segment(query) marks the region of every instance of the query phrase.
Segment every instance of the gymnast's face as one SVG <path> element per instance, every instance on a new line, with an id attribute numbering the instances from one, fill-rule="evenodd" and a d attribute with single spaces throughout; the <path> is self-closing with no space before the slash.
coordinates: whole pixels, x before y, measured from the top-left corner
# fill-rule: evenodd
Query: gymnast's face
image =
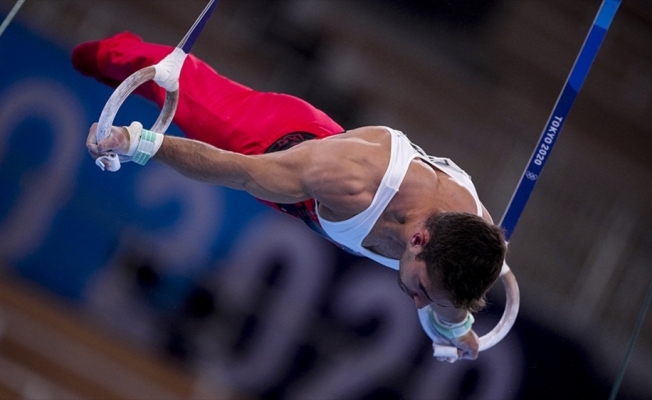
<path id="1" fill-rule="evenodd" d="M 451 304 L 441 291 L 438 291 L 432 283 L 427 273 L 425 262 L 416 259 L 416 254 L 408 250 L 403 255 L 400 261 L 398 280 L 399 287 L 409 296 L 413 299 L 415 306 L 419 309 L 423 308 L 432 303 L 445 307 Z"/>
<path id="2" fill-rule="evenodd" d="M 407 247 L 399 261 L 398 285 L 405 293 L 413 299 L 415 306 L 419 309 L 423 308 L 432 303 L 442 307 L 450 307 L 451 303 L 443 291 L 439 290 L 435 284 L 430 280 L 426 266 L 425 261 L 417 259 L 417 255 L 422 251 L 429 237 L 426 231 L 418 231 L 413 234 Z"/>

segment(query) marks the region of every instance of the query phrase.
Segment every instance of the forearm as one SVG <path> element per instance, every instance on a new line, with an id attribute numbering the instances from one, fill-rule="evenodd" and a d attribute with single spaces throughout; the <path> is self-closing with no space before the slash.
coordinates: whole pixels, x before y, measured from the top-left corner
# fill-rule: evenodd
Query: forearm
<path id="1" fill-rule="evenodd" d="M 472 330 L 474 319 L 473 315 L 464 310 L 456 309 L 452 309 L 445 312 L 439 313 L 434 309 L 433 319 L 424 328 L 428 331 L 431 327 L 435 332 L 435 336 L 440 336 L 458 345 L 462 343 L 462 348 L 476 349 L 468 354 L 476 354 L 470 358 L 475 358 L 477 355 L 477 337 Z"/>
<path id="2" fill-rule="evenodd" d="M 219 149 L 213 146 L 198 141 L 171 136 L 166 136 L 154 159 L 163 162 L 185 176 L 195 180 L 219 185 L 238 190 L 244 190 L 257 198 L 273 202 L 286 204 L 300 202 L 310 197 L 304 189 L 300 174 L 302 169 L 290 150 L 282 152 L 262 155 L 245 155 Z"/>
<path id="3" fill-rule="evenodd" d="M 439 306 L 434 303 L 430 305 L 431 307 L 438 317 L 440 321 L 451 324 L 454 324 L 462 322 L 467 318 L 468 310 L 451 307 L 445 307 Z"/>
<path id="4" fill-rule="evenodd" d="M 245 190 L 246 182 L 250 179 L 243 165 L 247 156 L 219 149 L 199 141 L 171 136 L 166 136 L 154 159 L 166 164 L 185 176 L 198 181 L 215 184 L 239 190 Z"/>
<path id="5" fill-rule="evenodd" d="M 458 309 L 454 309 L 454 311 L 443 314 L 437 314 L 440 316 L 440 320 L 447 323 L 452 324 L 456 324 L 465 321 L 469 312 L 466 310 Z"/>

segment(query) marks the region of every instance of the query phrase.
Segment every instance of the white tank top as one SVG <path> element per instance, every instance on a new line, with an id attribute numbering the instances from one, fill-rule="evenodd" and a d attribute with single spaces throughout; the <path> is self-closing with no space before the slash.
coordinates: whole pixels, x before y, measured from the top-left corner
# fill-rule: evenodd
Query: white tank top
<path id="1" fill-rule="evenodd" d="M 347 220 L 334 222 L 326 220 L 319 215 L 318 206 L 316 201 L 316 213 L 323 229 L 332 240 L 347 248 L 352 253 L 367 257 L 385 266 L 399 270 L 399 260 L 388 258 L 363 247 L 362 242 L 374 226 L 376 222 L 398 190 L 406 174 L 412 160 L 418 157 L 445 173 L 462 185 L 472 194 L 477 206 L 477 215 L 482 216 L 483 209 L 470 176 L 449 159 L 429 156 L 419 147 L 410 142 L 408 138 L 401 132 L 390 128 L 385 128 L 391 133 L 391 153 L 388 167 L 369 207 L 365 210 Z"/>

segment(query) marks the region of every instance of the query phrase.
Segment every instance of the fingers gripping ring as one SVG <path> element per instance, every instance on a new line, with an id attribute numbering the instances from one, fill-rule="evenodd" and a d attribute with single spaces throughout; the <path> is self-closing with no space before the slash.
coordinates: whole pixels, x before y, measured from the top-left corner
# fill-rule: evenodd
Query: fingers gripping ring
<path id="1" fill-rule="evenodd" d="M 515 322 L 518 313 L 520 302 L 519 288 L 515 276 L 505 262 L 500 277 L 505 290 L 506 296 L 505 308 L 502 316 L 497 325 L 489 332 L 479 338 L 479 351 L 486 350 L 494 346 L 504 338 L 510 330 Z M 441 339 L 434 330 L 430 321 L 430 317 L 431 310 L 429 306 L 418 310 L 419 318 L 422 325 L 427 334 L 433 341 L 434 356 L 438 358 L 442 358 L 451 362 L 457 360 L 457 348 L 443 343 Z"/>
<path id="2" fill-rule="evenodd" d="M 153 80 L 156 74 L 155 66 L 148 66 L 134 73 L 121 83 L 112 94 L 102 110 L 98 123 L 97 134 L 97 138 L 98 142 L 105 138 L 109 133 L 115 117 L 119 109 L 128 96 L 137 88 L 148 81 Z M 175 90 L 166 92 L 166 96 L 163 107 L 159 116 L 150 130 L 159 133 L 165 133 L 172 121 L 179 101 L 179 88 Z M 109 162 L 111 171 L 117 171 L 120 167 L 120 160 L 118 155 L 111 153 L 101 157 L 97 160 L 103 159 Z M 98 161 L 98 165 L 102 168 L 101 161 Z"/>
<path id="3" fill-rule="evenodd" d="M 187 34 L 173 51 L 156 65 L 144 68 L 134 73 L 118 86 L 107 102 L 101 114 L 98 122 L 97 137 L 98 142 L 105 138 L 109 133 L 117 112 L 124 101 L 136 88 L 148 81 L 153 80 L 160 86 L 165 88 L 167 93 L 163 107 L 158 118 L 150 130 L 162 134 L 166 131 L 172 120 L 178 104 L 179 98 L 178 80 L 184 60 L 217 4 L 217 0 L 210 0 Z M 96 160 L 100 168 L 104 169 L 103 161 L 109 162 L 110 171 L 117 171 L 120 167 L 120 157 L 114 154 L 100 157 Z"/>

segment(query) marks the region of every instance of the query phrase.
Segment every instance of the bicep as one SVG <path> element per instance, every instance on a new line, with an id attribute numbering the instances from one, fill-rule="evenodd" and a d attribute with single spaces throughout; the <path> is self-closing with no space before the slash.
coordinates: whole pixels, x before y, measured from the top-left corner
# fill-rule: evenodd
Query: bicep
<path id="1" fill-rule="evenodd" d="M 264 200 L 280 203 L 293 203 L 307 199 L 308 195 L 304 188 L 301 171 L 307 159 L 301 151 L 296 152 L 292 149 L 277 153 L 258 155 L 245 155 L 219 149 L 204 143 L 184 138 L 166 137 L 155 159 L 165 163 L 187 177 L 200 181 L 219 185 L 238 190 L 245 190 L 254 196 Z"/>
<path id="2" fill-rule="evenodd" d="M 207 144 L 183 138 L 170 137 L 163 141 L 163 145 L 157 154 L 157 159 L 166 163 L 181 173 L 194 179 L 246 191 L 257 198 L 277 203 L 290 204 L 314 198 L 334 208 L 341 209 L 355 206 L 357 211 L 362 186 L 370 181 L 360 172 L 367 169 L 358 167 L 346 153 L 352 151 L 339 141 L 317 140 L 304 142 L 290 149 L 278 152 L 259 155 L 247 155 L 221 150 Z"/>
<path id="3" fill-rule="evenodd" d="M 351 145 L 347 146 L 341 141 L 329 140 L 305 142 L 285 151 L 251 158 L 253 175 L 247 190 L 257 197 L 280 203 L 293 203 L 313 198 L 328 208 L 346 214 L 354 214 L 367 207 L 375 191 L 368 187 L 370 180 L 361 171 L 368 170 L 359 166 L 356 158 L 349 155 Z"/>
<path id="4" fill-rule="evenodd" d="M 288 204 L 303 201 L 312 197 L 310 191 L 306 177 L 312 167 L 311 158 L 311 149 L 298 147 L 275 153 L 247 157 L 245 164 L 245 169 L 249 179 L 244 180 L 243 189 L 257 198 L 278 203 Z"/>

